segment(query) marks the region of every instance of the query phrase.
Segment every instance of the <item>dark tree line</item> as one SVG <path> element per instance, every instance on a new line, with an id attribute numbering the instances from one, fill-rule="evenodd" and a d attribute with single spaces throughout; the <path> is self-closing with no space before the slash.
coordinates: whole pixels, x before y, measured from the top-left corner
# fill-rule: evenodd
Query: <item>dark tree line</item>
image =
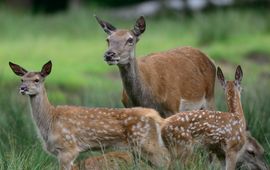
<path id="1" fill-rule="evenodd" d="M 92 5 L 112 7 L 118 7 L 128 5 L 130 5 L 146 1 L 148 0 L 0 0 L 0 4 L 6 4 L 14 8 L 24 8 L 32 10 L 33 13 L 37 13 L 41 12 L 44 13 L 53 13 L 66 10 L 72 6 L 75 5 L 79 6 L 83 4 L 84 5 Z M 233 6 L 244 7 L 269 6 L 270 4 L 270 0 L 234 0 Z M 183 2 L 185 7 L 182 12 L 190 12 L 188 8 L 187 7 L 187 2 L 190 0 L 178 0 Z M 211 8 L 216 7 L 209 0 L 205 0 L 207 1 L 207 8 Z M 168 0 L 157 0 L 162 4 L 160 5 L 167 3 Z"/>

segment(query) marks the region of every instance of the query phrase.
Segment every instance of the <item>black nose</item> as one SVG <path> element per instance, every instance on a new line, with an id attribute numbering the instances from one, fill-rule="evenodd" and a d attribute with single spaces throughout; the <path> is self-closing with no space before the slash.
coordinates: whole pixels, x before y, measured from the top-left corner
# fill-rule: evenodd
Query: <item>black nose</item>
<path id="1" fill-rule="evenodd" d="M 111 51 L 107 51 L 105 54 L 105 58 L 108 60 L 111 60 L 116 54 L 116 53 Z"/>
<path id="2" fill-rule="evenodd" d="M 26 85 L 21 85 L 20 88 L 21 91 L 27 91 L 28 89 Z"/>

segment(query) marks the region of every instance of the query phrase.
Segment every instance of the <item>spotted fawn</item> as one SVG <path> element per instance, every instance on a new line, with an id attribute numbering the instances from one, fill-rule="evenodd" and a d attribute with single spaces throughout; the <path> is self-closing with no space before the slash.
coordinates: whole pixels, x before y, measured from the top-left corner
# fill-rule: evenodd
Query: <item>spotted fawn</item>
<path id="1" fill-rule="evenodd" d="M 152 109 L 138 108 L 120 109 L 98 108 L 91 108 L 72 106 L 54 106 L 49 102 L 44 85 L 45 78 L 50 74 L 52 66 L 51 60 L 42 67 L 41 71 L 35 72 L 30 72 L 18 65 L 10 62 L 9 64 L 14 73 L 21 77 L 20 93 L 29 96 L 32 115 L 33 119 L 40 137 L 43 142 L 45 150 L 58 158 L 61 170 L 70 170 L 74 161 L 80 152 L 90 149 L 100 149 L 111 146 L 118 147 L 129 147 L 134 151 L 141 150 L 141 156 L 149 160 L 155 167 L 167 167 L 170 160 L 170 156 L 167 150 L 163 145 L 160 132 L 160 123 L 162 120 L 158 113 Z"/>
<path id="2" fill-rule="evenodd" d="M 229 108 L 229 112 L 201 110 L 195 111 L 181 112 L 166 119 L 162 127 L 162 137 L 171 154 L 172 160 L 182 159 L 184 163 L 187 155 L 197 145 L 205 148 L 212 153 L 214 153 L 220 161 L 223 169 L 230 170 L 235 170 L 237 160 L 244 157 L 249 148 L 250 143 L 252 138 L 246 130 L 246 123 L 241 103 L 241 98 L 240 94 L 241 90 L 240 84 L 243 76 L 242 70 L 240 66 L 238 66 L 235 73 L 235 81 L 226 81 L 220 68 L 218 67 L 217 73 L 219 81 L 220 81 L 224 89 L 227 102 Z"/>

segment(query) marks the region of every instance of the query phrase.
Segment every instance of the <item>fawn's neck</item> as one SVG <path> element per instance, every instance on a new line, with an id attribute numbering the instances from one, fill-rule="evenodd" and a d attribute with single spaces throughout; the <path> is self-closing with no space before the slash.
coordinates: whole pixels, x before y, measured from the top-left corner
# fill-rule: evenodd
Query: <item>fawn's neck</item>
<path id="1" fill-rule="evenodd" d="M 48 131 L 49 131 L 52 119 L 52 110 L 53 106 L 50 103 L 47 96 L 45 89 L 43 85 L 41 92 L 38 94 L 34 96 L 30 96 L 30 102 L 32 114 L 33 118 L 38 129 L 40 133 L 40 134 L 44 141 L 47 141 L 48 137 Z"/>
<path id="2" fill-rule="evenodd" d="M 130 58 L 129 56 L 130 59 L 129 63 L 122 65 L 118 65 L 122 79 L 122 82 L 125 90 L 129 98 L 132 102 L 133 106 L 138 106 L 150 108 L 153 108 L 157 110 L 163 118 L 171 114 L 162 107 L 161 104 L 157 103 L 154 98 L 151 91 L 145 86 L 143 78 L 141 75 L 139 68 L 138 63 L 135 57 L 135 53 L 134 52 Z"/>
<path id="3" fill-rule="evenodd" d="M 227 95 L 227 102 L 228 108 L 230 113 L 238 113 L 243 115 L 243 111 L 241 103 L 241 98 L 239 92 L 230 93 L 230 91 Z"/>
<path id="4" fill-rule="evenodd" d="M 240 92 L 236 91 L 238 92 L 233 91 L 229 91 L 227 94 L 227 101 L 228 111 L 231 113 L 239 114 L 239 115 L 243 121 L 244 125 L 245 126 L 246 126 L 244 113 L 243 110 L 241 102 L 241 99 Z"/>

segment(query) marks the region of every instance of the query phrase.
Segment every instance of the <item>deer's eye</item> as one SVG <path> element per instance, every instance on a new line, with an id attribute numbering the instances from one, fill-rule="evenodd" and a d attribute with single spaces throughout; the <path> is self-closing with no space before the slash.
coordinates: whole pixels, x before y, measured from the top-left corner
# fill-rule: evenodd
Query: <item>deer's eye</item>
<path id="1" fill-rule="evenodd" d="M 39 79 L 35 79 L 34 82 L 38 83 L 39 81 Z"/>
<path id="2" fill-rule="evenodd" d="M 127 41 L 127 43 L 132 44 L 133 42 L 133 38 L 129 38 Z"/>
<path id="3" fill-rule="evenodd" d="M 23 79 L 21 79 L 21 82 L 23 82 Z"/>
<path id="4" fill-rule="evenodd" d="M 106 39 L 106 41 L 109 45 L 109 39 Z"/>

